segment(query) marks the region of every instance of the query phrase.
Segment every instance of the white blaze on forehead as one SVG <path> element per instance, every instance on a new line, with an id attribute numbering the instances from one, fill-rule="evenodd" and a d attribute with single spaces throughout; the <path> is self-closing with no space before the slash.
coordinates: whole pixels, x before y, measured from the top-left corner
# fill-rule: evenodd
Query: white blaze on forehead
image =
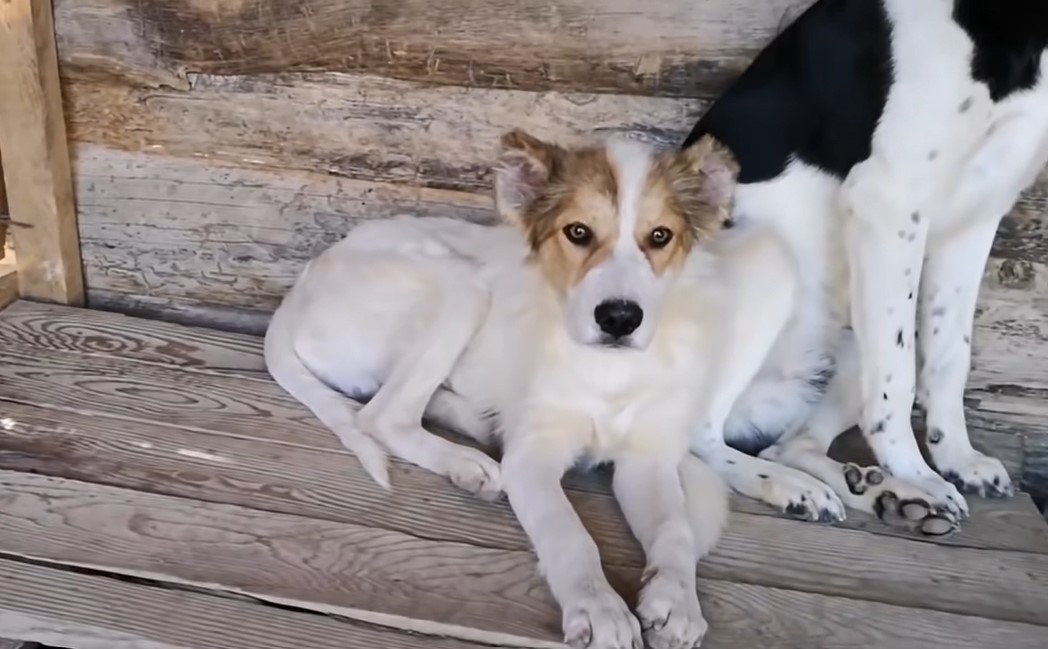
<path id="1" fill-rule="evenodd" d="M 606 149 L 609 161 L 615 173 L 618 190 L 617 201 L 618 205 L 619 232 L 613 255 L 617 256 L 621 254 L 641 253 L 636 241 L 635 231 L 639 216 L 640 205 L 652 165 L 653 151 L 650 146 L 640 142 L 619 138 L 615 138 L 608 142 Z"/>

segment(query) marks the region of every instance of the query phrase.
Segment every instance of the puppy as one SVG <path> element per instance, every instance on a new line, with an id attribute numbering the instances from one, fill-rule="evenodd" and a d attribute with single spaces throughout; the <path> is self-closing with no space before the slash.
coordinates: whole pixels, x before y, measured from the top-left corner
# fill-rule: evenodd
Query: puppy
<path id="1" fill-rule="evenodd" d="M 734 320 L 718 316 L 744 310 L 762 322 L 785 324 L 793 303 L 793 263 L 777 238 L 758 233 L 716 237 L 730 208 L 737 167 L 729 154 L 710 137 L 684 151 L 658 153 L 638 143 L 621 140 L 570 151 L 516 131 L 506 136 L 495 175 L 497 209 L 513 226 L 486 227 L 445 219 L 403 218 L 363 225 L 310 263 L 274 315 L 265 339 L 266 366 L 278 382 L 333 430 L 380 484 L 389 485 L 384 451 L 450 478 L 457 486 L 491 497 L 503 486 L 562 610 L 565 639 L 573 646 L 607 649 L 641 647 L 642 635 L 651 647 L 674 649 L 696 647 L 706 630 L 696 592 L 695 563 L 718 539 L 727 512 L 724 486 L 704 464 L 686 451 L 701 391 L 716 390 L 716 378 L 700 360 L 721 346 Z M 563 474 L 578 462 L 614 462 L 614 492 L 647 557 L 637 612 L 641 625 L 604 578 L 597 548 L 559 486 Z M 420 426 L 424 415 L 483 442 L 496 435 L 503 443 L 502 468 L 482 453 L 431 434 Z M 768 298 L 756 290 L 776 278 L 777 294 Z M 344 395 L 371 400 L 357 413 Z"/>
<path id="2" fill-rule="evenodd" d="M 963 397 L 971 356 L 971 336 L 979 286 L 998 224 L 1048 161 L 1048 3 L 1038 0 L 996 3 L 979 0 L 820 0 L 781 33 L 700 120 L 685 143 L 686 148 L 713 135 L 733 152 L 741 167 L 733 215 L 738 227 L 771 227 L 787 241 L 800 267 L 799 301 L 786 332 L 750 322 L 751 334 L 724 353 L 735 361 L 724 368 L 717 399 L 705 408 L 692 445 L 736 490 L 808 520 L 842 519 L 842 504 L 898 520 L 913 519 L 922 530 L 935 535 L 952 529 L 968 510 L 963 492 L 1005 497 L 1014 491 L 1002 463 L 972 448 L 966 428 Z M 880 467 L 864 468 L 832 462 L 825 454 L 836 435 L 859 423 Z M 915 397 L 924 409 L 931 468 L 921 454 L 910 424 Z M 826 497 L 826 483 L 837 496 Z"/>

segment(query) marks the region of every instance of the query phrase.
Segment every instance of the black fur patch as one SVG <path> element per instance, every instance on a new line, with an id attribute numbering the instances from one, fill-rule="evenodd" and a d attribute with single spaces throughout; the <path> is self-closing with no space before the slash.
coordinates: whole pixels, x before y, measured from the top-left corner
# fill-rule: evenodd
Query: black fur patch
<path id="1" fill-rule="evenodd" d="M 872 135 L 882 114 L 892 79 L 891 26 L 880 0 L 820 0 L 784 29 L 758 56 L 734 84 L 718 99 L 685 140 L 684 147 L 694 144 L 704 134 L 712 134 L 733 152 L 741 166 L 740 183 L 755 183 L 779 176 L 793 157 L 843 179 L 853 166 L 870 156 Z"/>
<path id="2" fill-rule="evenodd" d="M 1011 0 L 1005 1 L 981 0 L 955 0 L 953 18 L 967 33 L 974 43 L 975 49 L 971 64 L 972 79 L 987 84 L 993 101 L 1000 101 L 1015 92 L 1033 87 L 1044 73 L 1041 69 L 1041 57 L 1048 44 L 1048 3 L 1043 0 Z"/>

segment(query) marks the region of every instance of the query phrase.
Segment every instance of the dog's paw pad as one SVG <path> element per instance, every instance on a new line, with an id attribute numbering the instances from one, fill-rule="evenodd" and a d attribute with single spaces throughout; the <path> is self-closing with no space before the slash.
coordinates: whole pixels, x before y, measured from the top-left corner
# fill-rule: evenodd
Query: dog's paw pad
<path id="1" fill-rule="evenodd" d="M 586 589 L 586 595 L 568 600 L 564 609 L 563 627 L 565 643 L 574 649 L 644 649 L 640 624 L 619 596 L 608 587 Z"/>
<path id="2" fill-rule="evenodd" d="M 900 499 L 894 491 L 885 491 L 876 499 L 875 512 L 880 519 L 889 525 L 909 529 L 930 536 L 941 536 L 949 534 L 959 529 L 959 519 L 955 512 L 934 506 L 925 499 L 921 498 Z"/>
<path id="3" fill-rule="evenodd" d="M 799 471 L 780 466 L 782 471 L 762 475 L 762 500 L 790 516 L 797 519 L 812 522 L 837 522 L 845 519 L 845 510 L 842 501 L 828 486 L 815 478 Z"/>
<path id="4" fill-rule="evenodd" d="M 456 456 L 447 469 L 447 476 L 458 487 L 487 500 L 494 500 L 499 496 L 502 490 L 500 465 L 492 459 L 479 451 L 463 448 Z"/>
<path id="5" fill-rule="evenodd" d="M 704 617 L 694 588 L 672 574 L 661 571 L 655 571 L 645 576 L 645 584 L 641 592 L 637 611 L 643 632 L 644 639 L 650 649 L 692 649 L 700 644 L 708 629 L 708 625 Z"/>

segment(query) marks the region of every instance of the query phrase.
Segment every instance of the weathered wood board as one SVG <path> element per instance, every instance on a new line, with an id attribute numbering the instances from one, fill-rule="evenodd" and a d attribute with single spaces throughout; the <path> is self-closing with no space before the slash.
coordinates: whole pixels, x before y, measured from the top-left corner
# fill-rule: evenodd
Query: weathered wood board
<path id="1" fill-rule="evenodd" d="M 292 2 L 285 0 L 156 0 L 146 3 L 129 0 L 59 0 L 55 2 L 59 48 L 67 73 L 92 78 L 117 77 L 135 84 L 186 88 L 186 73 L 251 74 L 298 70 L 362 72 L 415 81 L 477 87 L 705 96 L 719 90 L 747 64 L 756 49 L 773 36 L 784 22 L 811 4 L 812 0 L 719 0 L 714 2 L 605 0 L 312 0 Z"/>

